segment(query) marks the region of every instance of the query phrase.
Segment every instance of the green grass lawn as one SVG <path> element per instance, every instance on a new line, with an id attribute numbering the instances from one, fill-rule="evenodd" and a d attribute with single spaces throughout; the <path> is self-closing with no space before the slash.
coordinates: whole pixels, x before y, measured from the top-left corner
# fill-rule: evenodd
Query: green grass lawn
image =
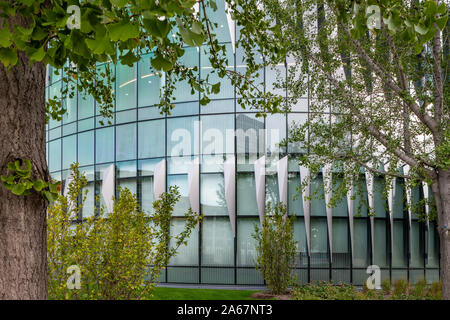
<path id="1" fill-rule="evenodd" d="M 152 300 L 256 300 L 249 297 L 254 293 L 259 291 L 252 290 L 241 290 L 207 289 L 196 289 L 176 288 L 160 287 L 156 287 L 156 288 L 153 294 Z"/>

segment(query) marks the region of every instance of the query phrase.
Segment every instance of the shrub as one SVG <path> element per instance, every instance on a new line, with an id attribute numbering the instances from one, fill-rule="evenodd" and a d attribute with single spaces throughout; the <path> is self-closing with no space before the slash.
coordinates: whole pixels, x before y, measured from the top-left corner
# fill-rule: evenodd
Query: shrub
<path id="1" fill-rule="evenodd" d="M 381 285 L 383 293 L 385 294 L 383 295 L 387 295 L 391 294 L 392 285 L 389 279 L 385 279 L 382 283 Z"/>
<path id="2" fill-rule="evenodd" d="M 441 281 L 436 281 L 431 284 L 426 294 L 426 298 L 428 299 L 437 300 L 441 300 L 442 298 L 442 285 Z"/>
<path id="3" fill-rule="evenodd" d="M 293 297 L 296 300 L 350 300 L 360 299 L 364 298 L 355 290 L 354 286 L 347 284 L 342 284 L 334 285 L 330 283 L 321 281 L 317 283 L 309 283 L 302 286 L 299 286 L 294 290 Z"/>
<path id="4" fill-rule="evenodd" d="M 267 213 L 264 218 L 261 231 L 256 224 L 253 237 L 256 241 L 256 246 L 257 258 L 255 262 L 256 267 L 266 281 L 268 287 L 272 293 L 277 294 L 284 293 L 290 285 L 294 284 L 295 278 L 292 271 L 297 253 L 296 242 L 294 239 L 293 228 L 294 216 L 288 217 L 286 211 L 286 206 L 282 204 L 273 205 L 269 203 L 267 209 Z"/>
<path id="5" fill-rule="evenodd" d="M 67 197 L 61 196 L 49 207 L 47 223 L 49 294 L 51 299 L 146 299 L 150 298 L 161 271 L 168 263 L 170 258 L 176 254 L 179 246 L 185 243 L 192 230 L 201 218 L 190 211 L 186 215 L 186 223 L 184 231 L 175 236 L 170 236 L 170 224 L 173 207 L 180 197 L 177 187 L 170 187 L 168 192 L 162 194 L 160 199 L 154 203 L 155 213 L 152 217 L 140 210 L 136 196 L 127 189 L 120 190 L 120 197 L 114 201 L 113 211 L 107 215 L 104 208 L 100 208 L 98 216 L 86 219 L 82 222 L 78 220 L 87 192 L 82 194 L 81 190 L 86 186 L 86 178 L 79 172 L 76 164 L 72 168 L 72 180 Z M 81 269 L 81 288 L 70 290 L 67 286 L 67 268 L 73 264 Z M 175 243 L 173 247 L 168 247 L 171 240 Z"/>
<path id="6" fill-rule="evenodd" d="M 413 288 L 410 289 L 410 293 L 412 298 L 415 299 L 422 299 L 424 298 L 426 294 L 427 288 L 428 287 L 426 282 L 425 279 L 421 279 L 423 280 L 420 280 L 415 284 Z"/>
<path id="7" fill-rule="evenodd" d="M 409 285 L 407 281 L 403 279 L 399 279 L 394 282 L 393 289 L 393 298 L 396 299 L 404 299 L 408 293 L 408 291 Z"/>

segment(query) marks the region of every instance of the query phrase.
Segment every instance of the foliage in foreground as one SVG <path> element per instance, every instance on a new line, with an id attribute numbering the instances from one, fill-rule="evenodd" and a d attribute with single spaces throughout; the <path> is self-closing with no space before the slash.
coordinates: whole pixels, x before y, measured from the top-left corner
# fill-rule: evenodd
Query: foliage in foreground
<path id="1" fill-rule="evenodd" d="M 406 280 L 397 280 L 393 285 L 388 281 L 383 282 L 382 290 L 369 290 L 365 287 L 361 290 L 359 290 L 351 284 L 345 284 L 341 283 L 336 285 L 326 282 L 311 283 L 294 288 L 292 296 L 294 300 L 442 300 L 442 286 L 441 282 L 433 282 L 430 286 L 423 280 L 419 281 L 414 285 L 410 285 Z"/>
<path id="2" fill-rule="evenodd" d="M 184 243 L 201 218 L 191 211 L 186 213 L 186 223 L 184 231 L 174 236 L 169 234 L 173 207 L 180 197 L 177 187 L 170 187 L 168 192 L 162 194 L 160 199 L 154 202 L 155 215 L 149 216 L 140 210 L 136 196 L 127 189 L 120 190 L 120 197 L 114 201 L 113 212 L 107 213 L 104 208 L 100 208 L 98 216 L 78 221 L 87 192 L 81 192 L 86 185 L 86 178 L 79 172 L 76 164 L 72 169 L 72 178 L 67 196 L 60 195 L 48 210 L 48 259 L 49 295 L 51 299 L 149 299 L 162 269 L 168 264 L 170 258 L 177 254 L 178 247 Z M 80 289 L 68 289 L 68 268 L 73 265 L 79 266 L 81 272 Z"/>
<path id="3" fill-rule="evenodd" d="M 272 293 L 277 294 L 284 293 L 289 286 L 294 283 L 294 277 L 292 272 L 297 252 L 296 243 L 294 239 L 293 229 L 294 217 L 288 217 L 286 207 L 282 204 L 277 204 L 273 205 L 269 203 L 267 209 L 267 214 L 264 218 L 261 231 L 256 224 L 253 237 L 256 241 L 256 246 L 257 258 L 255 262 L 255 266 L 265 280 L 268 287 Z"/>

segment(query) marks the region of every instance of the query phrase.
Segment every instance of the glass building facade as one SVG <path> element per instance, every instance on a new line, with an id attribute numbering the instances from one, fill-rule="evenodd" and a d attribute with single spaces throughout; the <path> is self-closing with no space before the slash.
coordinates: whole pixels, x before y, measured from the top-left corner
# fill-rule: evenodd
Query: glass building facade
<path id="1" fill-rule="evenodd" d="M 62 102 L 67 110 L 61 122 L 50 120 L 47 129 L 47 159 L 52 178 L 63 181 L 68 177 L 70 164 L 77 162 L 88 179 L 88 196 L 82 212 L 83 217 L 94 216 L 94 205 L 106 204 L 102 191 L 110 168 L 114 169 L 113 179 L 116 196 L 118 187 L 127 187 L 138 196 L 142 209 L 151 212 L 153 202 L 161 190 L 173 185 L 178 185 L 182 198 L 175 208 L 172 229 L 175 234 L 182 229 L 184 212 L 190 207 L 204 213 L 204 221 L 194 230 L 188 242 L 170 262 L 161 277 L 161 282 L 254 285 L 265 283 L 254 267 L 255 251 L 252 234 L 266 202 L 285 202 L 291 215 L 296 215 L 295 236 L 298 243 L 298 258 L 294 267 L 301 283 L 317 280 L 363 284 L 367 278 L 366 268 L 373 263 L 381 268 L 382 279 L 407 279 L 412 282 L 425 278 L 430 282 L 439 278 L 439 243 L 433 223 L 419 222 L 415 215 L 408 212 L 404 200 L 406 191 L 402 179 L 395 179 L 395 191 L 388 200 L 382 197 L 381 190 L 384 179 L 374 177 L 372 186 L 362 182 L 360 188 L 365 201 L 358 195 L 355 200 L 344 199 L 333 209 L 327 208 L 323 174 L 309 180 L 310 190 L 319 190 L 318 198 L 308 201 L 297 191 L 308 172 L 297 164 L 296 155 L 305 151 L 298 145 L 279 146 L 279 142 L 286 138 L 293 123 L 302 123 L 308 119 L 309 101 L 307 96 L 300 99 L 289 113 L 256 117 L 256 112 L 242 108 L 238 103 L 235 89 L 227 79 L 221 79 L 221 93 L 210 96 L 211 102 L 206 106 L 200 106 L 201 94 L 192 95 L 188 82 L 179 82 L 173 98 L 175 109 L 170 114 L 161 114 L 156 106 L 165 78 L 151 71 L 149 57 L 145 56 L 132 67 L 120 65 L 113 67 L 116 78 L 114 85 L 114 117 L 111 124 L 100 125 L 102 118 L 93 98 L 79 94 Z M 224 4 L 218 1 L 219 9 L 208 14 L 217 24 L 217 35 L 220 42 L 227 47 L 229 69 L 245 71 L 244 52 L 233 43 L 239 36 L 239 29 L 225 12 Z M 285 78 L 292 60 L 283 64 L 262 70 L 257 81 L 261 89 L 280 94 L 288 98 L 290 94 L 286 89 L 274 88 L 280 77 Z M 198 76 L 203 79 L 212 71 L 205 48 L 187 47 L 182 61 L 189 66 L 199 66 Z M 60 96 L 63 83 L 60 78 L 49 71 L 47 91 L 49 97 Z M 411 192 L 412 201 L 422 198 L 429 191 L 419 187 Z M 376 217 L 369 217 L 367 204 L 372 205 Z M 212 75 L 212 84 L 220 79 Z M 95 203 L 96 195 L 100 195 L 100 203 Z M 336 173 L 332 179 L 340 179 Z"/>

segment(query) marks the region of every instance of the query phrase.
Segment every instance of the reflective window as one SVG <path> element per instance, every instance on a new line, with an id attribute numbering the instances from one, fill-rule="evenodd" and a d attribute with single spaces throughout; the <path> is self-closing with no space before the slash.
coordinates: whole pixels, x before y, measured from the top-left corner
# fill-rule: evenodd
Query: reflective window
<path id="1" fill-rule="evenodd" d="M 259 119 L 253 114 L 238 114 L 236 117 L 236 136 L 238 163 L 238 168 L 240 164 L 253 164 L 259 157 L 265 154 L 264 119 L 260 117 Z"/>
<path id="2" fill-rule="evenodd" d="M 83 188 L 83 198 L 84 200 L 82 208 L 82 215 L 83 219 L 86 218 L 90 217 L 94 215 L 95 197 L 94 173 L 94 167 L 92 166 L 90 167 L 80 167 L 80 173 L 84 173 L 87 179 L 87 184 L 85 188 Z M 87 195 L 84 195 L 84 193 L 87 189 Z"/>
<path id="3" fill-rule="evenodd" d="M 134 122 L 133 124 L 121 125 L 116 127 L 116 135 L 117 139 L 116 144 L 116 155 L 117 161 L 132 159 L 136 159 L 136 125 Z"/>
<path id="4" fill-rule="evenodd" d="M 151 106 L 160 103 L 160 91 L 163 87 L 165 80 L 163 73 L 161 78 L 161 76 L 151 68 L 150 59 L 151 55 L 146 55 L 138 62 L 139 74 L 138 91 L 138 95 L 139 107 Z"/>
<path id="5" fill-rule="evenodd" d="M 63 163 L 63 169 L 69 169 L 71 165 L 77 161 L 76 156 L 76 140 L 77 136 L 76 135 L 72 135 L 67 137 L 63 138 L 63 155 L 62 159 Z"/>
<path id="6" fill-rule="evenodd" d="M 77 120 L 77 92 L 76 85 L 71 82 L 70 82 L 69 86 L 69 90 L 68 90 L 66 99 L 63 102 L 63 106 L 66 110 L 65 114 L 63 116 L 63 123 L 69 123 Z M 71 94 L 72 92 L 73 96 L 71 98 Z"/>
<path id="7" fill-rule="evenodd" d="M 93 164 L 94 162 L 94 131 L 90 131 L 78 134 L 78 161 L 80 166 L 89 165 Z"/>
<path id="8" fill-rule="evenodd" d="M 88 95 L 85 91 L 83 92 L 78 92 L 78 117 L 79 119 L 83 119 L 94 116 L 94 98 L 90 95 Z"/>
<path id="9" fill-rule="evenodd" d="M 57 140 L 49 142 L 49 164 L 48 164 L 50 172 L 57 171 L 61 170 L 61 140 Z"/>
<path id="10" fill-rule="evenodd" d="M 180 192 L 180 197 L 179 201 L 175 204 L 173 214 L 175 216 L 184 216 L 187 211 L 191 207 L 188 195 L 188 174 L 184 175 L 178 174 L 180 175 L 167 175 L 167 186 L 178 186 L 179 194 Z"/>
<path id="11" fill-rule="evenodd" d="M 393 250 L 393 258 L 392 267 L 407 267 L 407 257 L 406 253 L 407 245 L 406 247 L 407 239 L 406 226 L 404 221 L 394 221 L 393 242 L 394 246 Z"/>
<path id="12" fill-rule="evenodd" d="M 228 218 L 208 217 L 202 221 L 202 265 L 213 266 L 234 266 L 234 239 L 229 219 Z"/>
<path id="13" fill-rule="evenodd" d="M 364 219 L 358 218 L 354 220 L 354 266 L 356 267 L 367 268 L 370 262 L 370 241 L 369 224 L 367 219 L 363 218 Z"/>
<path id="14" fill-rule="evenodd" d="M 136 195 L 137 191 L 136 170 L 136 162 L 134 161 L 131 161 L 127 162 L 121 162 L 117 163 L 117 186 L 121 188 L 126 188 L 134 194 Z"/>
<path id="15" fill-rule="evenodd" d="M 412 221 L 411 226 L 411 263 L 410 267 L 424 267 L 424 235 L 423 224 L 417 221 Z"/>
<path id="16" fill-rule="evenodd" d="M 231 154 L 234 153 L 234 119 L 233 115 L 212 115 L 208 116 L 201 116 L 202 142 L 202 153 L 206 155 L 214 155 L 227 153 Z"/>
<path id="17" fill-rule="evenodd" d="M 210 173 L 206 174 L 201 174 L 201 197 L 200 195 L 201 203 L 201 209 L 204 215 L 228 215 L 226 203 L 225 193 L 224 178 L 223 173 L 219 173 L 213 174 Z"/>
<path id="18" fill-rule="evenodd" d="M 333 267 L 349 267 L 351 262 L 350 247 L 349 230 L 348 219 L 342 218 L 334 218 L 332 224 L 332 231 L 333 239 L 332 237 L 333 251 Z"/>
<path id="19" fill-rule="evenodd" d="M 199 124 L 198 117 L 183 117 L 179 118 L 167 119 L 167 156 L 183 156 L 195 154 L 198 154 Z"/>
<path id="20" fill-rule="evenodd" d="M 259 225 L 259 218 L 239 218 L 237 224 L 237 266 L 254 266 L 254 262 L 256 258 L 255 239 L 251 236 L 254 232 L 254 225 L 257 224 Z"/>
<path id="21" fill-rule="evenodd" d="M 389 258 L 390 244 L 388 241 L 388 225 L 387 220 L 375 219 L 374 222 L 374 254 L 375 264 L 381 267 L 389 267 Z"/>
<path id="22" fill-rule="evenodd" d="M 137 107 L 136 106 L 136 64 L 132 67 L 118 63 L 116 66 L 116 110 L 118 111 Z"/>
<path id="23" fill-rule="evenodd" d="M 99 163 L 110 162 L 114 160 L 114 130 L 113 126 L 108 128 L 96 129 L 96 162 Z"/>
<path id="24" fill-rule="evenodd" d="M 169 265 L 180 265 L 185 266 L 194 265 L 198 265 L 198 251 L 199 241 L 198 232 L 195 228 L 187 240 L 187 245 L 181 245 L 178 250 L 178 252 L 175 256 L 170 259 Z M 174 218 L 172 221 L 172 225 L 170 231 L 170 235 L 174 236 L 178 234 L 184 230 L 185 224 L 185 220 L 182 218 Z M 171 241 L 172 248 L 174 245 L 173 241 Z"/>
<path id="25" fill-rule="evenodd" d="M 237 215 L 258 215 L 258 211 L 256 199 L 256 191 L 254 174 L 250 172 L 244 173 L 240 171 L 237 175 Z"/>
<path id="26" fill-rule="evenodd" d="M 328 237 L 327 220 L 323 218 L 311 218 L 311 265 L 317 267 L 329 267 L 328 246 Z"/>
<path id="27" fill-rule="evenodd" d="M 142 122 L 138 123 L 138 136 L 139 134 L 138 149 L 139 150 L 138 157 L 141 158 L 147 158 L 160 157 L 165 155 L 165 120 L 157 120 Z"/>

